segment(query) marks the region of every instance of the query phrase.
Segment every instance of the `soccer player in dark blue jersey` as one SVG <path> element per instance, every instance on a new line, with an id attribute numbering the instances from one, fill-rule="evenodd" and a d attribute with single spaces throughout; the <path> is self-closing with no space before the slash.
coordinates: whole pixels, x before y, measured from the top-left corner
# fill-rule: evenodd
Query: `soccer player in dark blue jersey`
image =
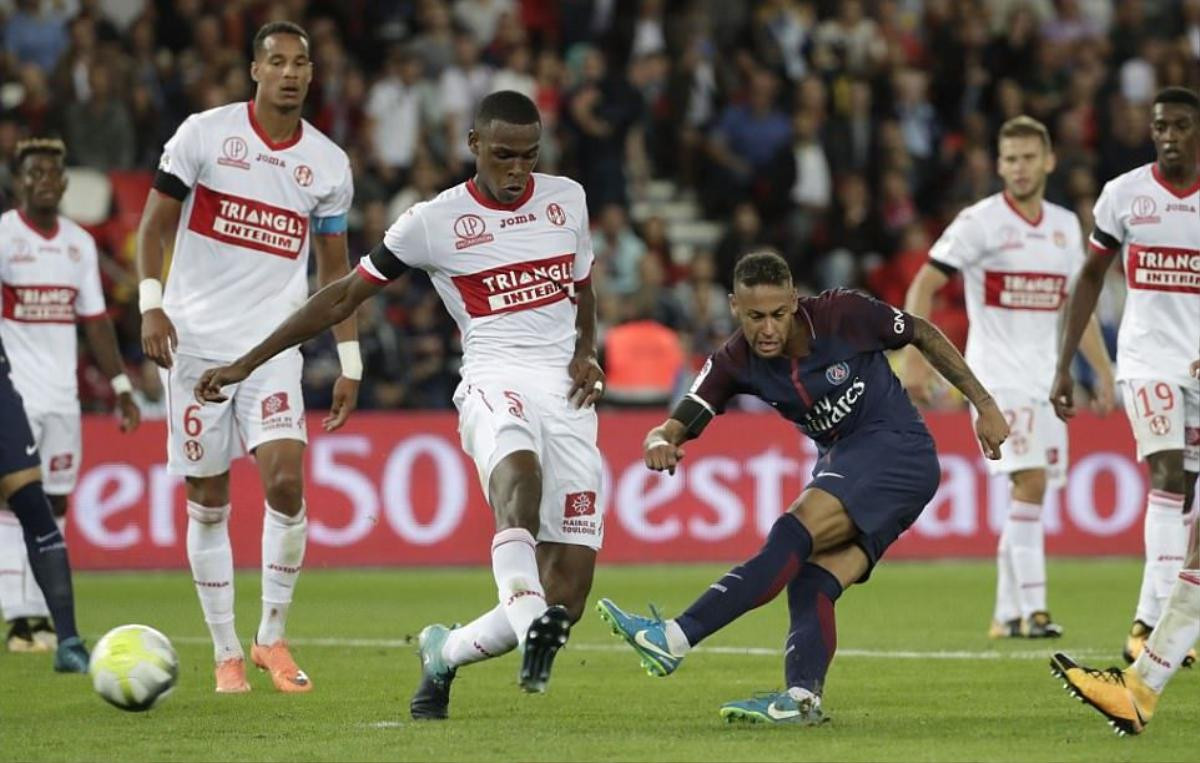
<path id="1" fill-rule="evenodd" d="M 89 656 L 76 630 L 72 581 L 65 542 L 52 514 L 51 506 L 42 487 L 40 461 L 21 398 L 12 384 L 8 359 L 0 343 L 0 495 L 21 524 L 31 570 L 44 596 L 58 636 L 58 643 L 53 665 L 57 672 L 87 673 Z"/>
<path id="2" fill-rule="evenodd" d="M 932 437 L 890 367 L 883 352 L 912 344 L 977 408 L 976 433 L 988 458 L 996 459 L 1009 430 L 1002 413 L 954 347 L 931 323 L 859 293 L 836 289 L 811 298 L 798 297 L 786 261 L 772 252 L 745 255 L 736 266 L 731 308 L 741 327 L 707 362 L 694 385 L 664 423 L 648 432 L 644 445 L 645 462 L 650 469 L 672 471 L 684 456 L 683 443 L 698 436 L 735 394 L 752 394 L 768 402 L 816 443 L 820 456 L 808 486 L 772 527 L 760 552 L 716 581 L 679 617 L 668 620 L 625 613 L 608 598 L 597 603 L 601 617 L 636 650 L 650 675 L 665 676 L 674 671 L 691 648 L 749 610 L 770 601 L 786 587 L 791 623 L 784 653 L 786 690 L 724 705 L 719 712 L 726 720 L 810 725 L 823 722 L 820 696 L 836 643 L 834 603 L 848 585 L 864 581 L 886 550 L 916 519 L 939 487 L 940 469 Z"/>

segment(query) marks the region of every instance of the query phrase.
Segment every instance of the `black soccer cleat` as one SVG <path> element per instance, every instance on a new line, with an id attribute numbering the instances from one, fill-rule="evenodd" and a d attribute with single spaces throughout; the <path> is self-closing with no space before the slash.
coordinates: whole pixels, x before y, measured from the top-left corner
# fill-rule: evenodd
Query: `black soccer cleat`
<path id="1" fill-rule="evenodd" d="M 556 652 L 565 645 L 569 637 L 571 626 L 570 617 L 566 609 L 559 604 L 549 607 L 531 623 L 527 633 L 519 678 L 519 686 L 527 693 L 545 693 Z"/>

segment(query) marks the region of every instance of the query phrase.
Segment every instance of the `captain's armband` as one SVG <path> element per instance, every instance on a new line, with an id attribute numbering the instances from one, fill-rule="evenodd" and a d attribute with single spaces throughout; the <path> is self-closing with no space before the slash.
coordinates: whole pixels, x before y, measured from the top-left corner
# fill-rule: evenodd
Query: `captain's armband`
<path id="1" fill-rule="evenodd" d="M 688 438 L 691 439 L 699 436 L 711 420 L 715 417 L 716 413 L 708 404 L 696 395 L 688 394 L 679 401 L 671 412 L 670 417 L 684 425 Z"/>

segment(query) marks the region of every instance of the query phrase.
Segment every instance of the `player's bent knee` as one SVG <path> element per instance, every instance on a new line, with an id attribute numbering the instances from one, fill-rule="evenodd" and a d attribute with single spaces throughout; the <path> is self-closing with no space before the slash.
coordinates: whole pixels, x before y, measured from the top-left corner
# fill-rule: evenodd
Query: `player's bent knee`
<path id="1" fill-rule="evenodd" d="M 0 476 L 0 498 L 6 499 L 28 485 L 41 480 L 41 471 L 38 465 Z"/>
<path id="2" fill-rule="evenodd" d="M 230 503 L 229 492 L 228 471 L 219 475 L 208 477 L 186 477 L 186 491 L 188 501 L 207 506 L 222 506 Z"/>
<path id="3" fill-rule="evenodd" d="M 1148 454 L 1146 458 L 1149 467 L 1151 486 L 1155 489 L 1180 494 L 1184 494 L 1188 486 L 1183 466 L 1183 450 L 1172 450 Z"/>
<path id="4" fill-rule="evenodd" d="M 814 550 L 818 552 L 824 550 L 838 547 L 848 542 L 858 532 L 852 519 L 839 499 L 830 493 L 819 488 L 807 488 L 795 502 L 789 507 L 789 511 L 797 517 L 812 537 Z"/>
<path id="5" fill-rule="evenodd" d="M 298 475 L 284 474 L 279 474 L 272 477 L 265 490 L 268 504 L 273 510 L 289 516 L 293 516 L 299 513 L 303 505 L 303 481 Z"/>
<path id="6" fill-rule="evenodd" d="M 529 451 L 518 451 L 507 456 L 496 465 L 489 480 L 489 496 L 498 529 L 521 526 L 536 537 L 540 522 L 540 509 L 542 490 L 542 471 L 536 455 Z"/>
<path id="7" fill-rule="evenodd" d="M 810 563 L 823 568 L 837 579 L 844 590 L 861 579 L 868 570 L 870 563 L 865 551 L 855 543 L 849 543 L 839 548 L 816 555 L 811 559 Z"/>
<path id="8" fill-rule="evenodd" d="M 205 506 L 200 504 L 188 501 L 187 511 L 189 518 L 203 524 L 216 524 L 227 520 L 230 512 L 230 508 L 228 504 L 218 507 Z"/>
<path id="9" fill-rule="evenodd" d="M 1014 498 L 1021 501 L 1040 505 L 1043 501 L 1047 485 L 1046 473 L 1044 469 L 1027 469 L 1012 473 L 1011 478 Z"/>

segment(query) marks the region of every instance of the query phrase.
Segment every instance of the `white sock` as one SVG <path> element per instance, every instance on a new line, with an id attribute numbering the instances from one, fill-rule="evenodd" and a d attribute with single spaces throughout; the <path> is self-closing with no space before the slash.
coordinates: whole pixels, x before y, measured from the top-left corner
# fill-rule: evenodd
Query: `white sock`
<path id="1" fill-rule="evenodd" d="M 300 512 L 294 517 L 278 512 L 265 504 L 262 540 L 262 616 L 256 638 L 258 644 L 267 646 L 284 639 L 286 622 L 296 583 L 305 556 L 307 533 L 306 508 L 302 503 Z"/>
<path id="2" fill-rule="evenodd" d="M 499 605 L 466 625 L 452 630 L 443 645 L 442 656 L 448 666 L 453 668 L 503 655 L 517 646 L 517 637 L 502 606 Z"/>
<path id="3" fill-rule="evenodd" d="M 201 607 L 214 644 L 214 657 L 217 662 L 243 657 L 243 651 L 234 628 L 234 590 L 232 550 L 228 530 L 229 504 L 222 507 L 207 507 L 188 500 L 187 552 Z"/>
<path id="4" fill-rule="evenodd" d="M 0 514 L 0 608 L 5 620 L 30 617 L 50 617 L 41 589 L 37 584 L 29 565 L 22 527 L 16 516 L 4 509 Z"/>
<path id="5" fill-rule="evenodd" d="M 532 535 L 524 528 L 510 528 L 498 532 L 494 537 L 492 545 L 492 566 L 501 605 L 518 640 L 518 644 L 522 647 L 528 630 L 534 619 L 546 610 L 545 596 L 540 580 L 535 551 L 536 543 Z"/>
<path id="6" fill-rule="evenodd" d="M 805 688 L 799 687 L 790 687 L 787 692 L 795 701 L 800 702 L 806 700 L 810 700 L 815 706 L 820 706 L 821 702 L 821 697 Z"/>
<path id="7" fill-rule="evenodd" d="M 1152 627 L 1156 625 L 1175 579 L 1183 564 L 1187 546 L 1186 527 L 1183 522 L 1183 495 L 1157 490 L 1150 490 L 1144 524 L 1145 563 L 1141 588 L 1135 618 Z"/>
<path id="8" fill-rule="evenodd" d="M 685 655 L 690 651 L 692 647 L 683 630 L 674 619 L 665 620 L 665 634 L 667 641 L 668 650 L 676 657 L 681 657 Z"/>
<path id="9" fill-rule="evenodd" d="M 997 577 L 996 596 L 993 619 L 997 622 L 1004 623 L 1017 619 L 1021 616 L 1011 555 L 1011 544 L 1007 518 L 998 543 L 996 559 L 997 567 Z"/>
<path id="10" fill-rule="evenodd" d="M 1010 503 L 1010 509 L 1006 524 L 1010 549 L 1010 558 L 1016 587 L 1015 591 L 1022 618 L 1029 618 L 1033 613 L 1046 610 L 1046 575 L 1041 505 L 1012 499 Z"/>
<path id="11" fill-rule="evenodd" d="M 1200 570 L 1183 570 L 1178 575 L 1160 620 L 1147 642 L 1144 650 L 1135 663 L 1134 668 L 1151 689 L 1160 693 L 1181 665 L 1184 658 L 1200 636 Z"/>

